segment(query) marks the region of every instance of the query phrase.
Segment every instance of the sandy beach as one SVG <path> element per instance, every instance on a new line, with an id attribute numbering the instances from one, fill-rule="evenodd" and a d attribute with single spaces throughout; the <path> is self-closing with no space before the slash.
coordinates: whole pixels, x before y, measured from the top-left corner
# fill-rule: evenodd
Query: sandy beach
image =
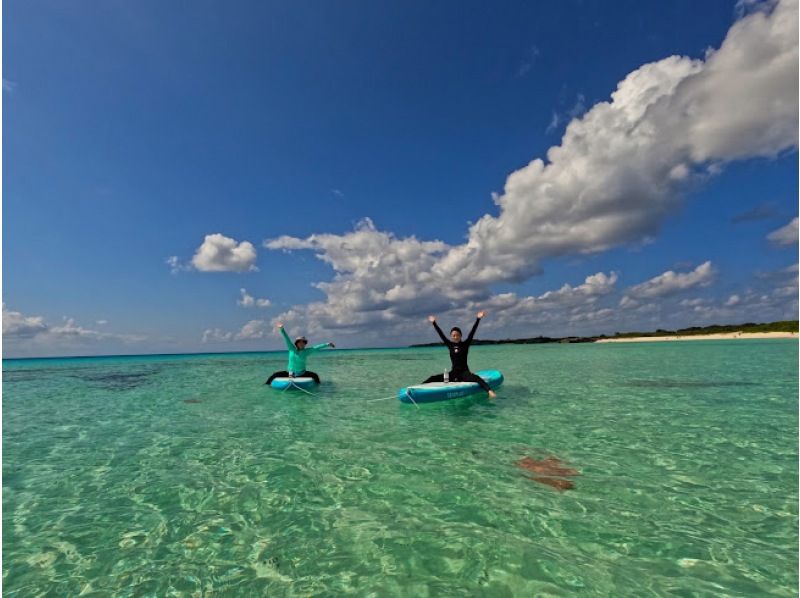
<path id="1" fill-rule="evenodd" d="M 699 335 L 690 335 L 682 336 L 678 335 L 650 337 L 636 337 L 605 339 L 600 339 L 594 342 L 601 343 L 647 342 L 679 341 L 708 340 L 749 339 L 798 338 L 798 332 L 774 332 L 752 333 L 735 332 L 731 333 L 726 333 Z"/>

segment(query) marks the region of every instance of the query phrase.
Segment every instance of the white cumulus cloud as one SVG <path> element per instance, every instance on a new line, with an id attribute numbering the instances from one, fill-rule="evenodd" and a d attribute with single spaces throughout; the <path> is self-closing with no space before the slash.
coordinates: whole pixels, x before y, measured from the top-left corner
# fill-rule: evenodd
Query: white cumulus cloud
<path id="1" fill-rule="evenodd" d="M 727 307 L 732 307 L 738 305 L 741 301 L 741 297 L 737 294 L 732 294 L 726 301 L 724 304 Z"/>
<path id="2" fill-rule="evenodd" d="M 476 293 L 468 290 L 447 289 L 447 281 L 435 280 L 431 272 L 437 258 L 447 249 L 447 245 L 438 241 L 424 242 L 412 237 L 399 239 L 390 233 L 379 231 L 368 217 L 358 223 L 354 231 L 341 235 L 327 234 L 315 235 L 301 239 L 286 236 L 264 242 L 266 248 L 289 250 L 309 249 L 314 251 L 319 259 L 331 265 L 335 273 L 334 281 L 317 283 L 317 287 L 326 294 L 328 301 L 311 304 L 307 308 L 327 329 L 392 319 L 400 315 L 416 314 L 449 308 L 457 302 Z"/>
<path id="3" fill-rule="evenodd" d="M 65 318 L 63 324 L 56 326 L 51 326 L 48 332 L 52 335 L 64 338 L 69 338 L 83 340 L 100 340 L 110 338 L 116 335 L 86 328 L 77 324 L 74 318 Z"/>
<path id="4" fill-rule="evenodd" d="M 256 298 L 249 294 L 247 292 L 245 288 L 240 289 L 241 296 L 239 300 L 237 300 L 237 304 L 243 307 L 250 307 L 267 308 L 271 306 L 271 300 L 264 298 Z"/>
<path id="5" fill-rule="evenodd" d="M 183 263 L 178 256 L 170 256 L 164 261 L 170 268 L 171 274 L 176 274 L 182 271 L 191 270 L 192 266 L 188 264 Z"/>
<path id="6" fill-rule="evenodd" d="M 626 290 L 626 296 L 634 299 L 651 299 L 673 295 L 694 288 L 707 286 L 713 282 L 716 272 L 710 261 L 706 261 L 689 273 L 677 273 L 673 271 L 667 271 L 643 283 L 631 287 Z"/>
<path id="7" fill-rule="evenodd" d="M 267 336 L 271 328 L 268 322 L 261 320 L 251 320 L 245 324 L 239 332 L 234 336 L 235 340 L 245 340 L 262 339 Z"/>
<path id="8" fill-rule="evenodd" d="M 202 343 L 217 342 L 228 342 L 232 340 L 234 333 L 230 332 L 226 332 L 218 328 L 211 329 L 206 329 L 202 336 Z"/>
<path id="9" fill-rule="evenodd" d="M 797 146 L 798 116 L 798 7 L 794 0 L 761 4 L 734 24 L 718 50 L 709 50 L 701 60 L 675 55 L 644 65 L 625 76 L 607 101 L 598 103 L 568 124 L 560 144 L 508 176 L 502 192 L 494 197 L 498 213 L 485 215 L 470 226 L 466 243 L 455 245 L 394 236 L 365 219 L 352 233 L 316 234 L 304 239 L 288 236 L 265 241 L 264 246 L 274 250 L 310 250 L 334 268 L 333 280 L 315 285 L 326 295 L 325 300 L 297 306 L 278 317 L 283 321 L 300 320 L 311 330 L 355 331 L 378 328 L 386 330 L 398 329 L 411 317 L 479 303 L 542 305 L 542 297 L 491 296 L 492 284 L 523 282 L 541 271 L 542 261 L 562 256 L 590 254 L 627 244 L 639 244 L 654 238 L 663 222 L 680 206 L 683 194 L 695 181 L 718 174 L 731 161 L 756 157 L 772 157 Z M 668 272 L 628 291 L 621 307 L 651 309 L 641 302 L 709 283 L 714 274 L 709 262 L 691 273 Z"/>
<path id="10" fill-rule="evenodd" d="M 597 252 L 654 235 L 666 217 L 674 211 L 688 182 L 698 174 L 717 172 L 722 164 L 733 160 L 761 156 L 770 157 L 797 145 L 798 74 L 797 69 L 797 2 L 785 1 L 773 5 L 771 10 L 752 13 L 733 25 L 720 48 L 699 61 L 676 55 L 638 68 L 620 83 L 608 102 L 601 102 L 569 124 L 560 145 L 549 149 L 546 160 L 538 159 L 508 176 L 503 192 L 494 199 L 501 212 L 497 216 L 485 215 L 470 228 L 468 243 L 453 248 L 434 270 L 438 274 L 465 280 L 505 281 L 528 277 L 545 257 Z"/>
<path id="11" fill-rule="evenodd" d="M 587 314 L 592 313 L 597 318 L 597 311 L 594 306 L 598 299 L 614 291 L 618 276 L 616 272 L 606 273 L 599 272 L 586 278 L 583 284 L 576 286 L 565 284 L 557 290 L 545 292 L 537 296 L 518 297 L 515 293 L 504 293 L 495 295 L 470 307 L 487 309 L 493 316 L 489 323 L 491 327 L 501 327 L 508 324 L 532 324 L 555 320 L 566 321 L 582 321 L 588 319 Z M 603 310 L 604 315 L 609 314 Z"/>
<path id="12" fill-rule="evenodd" d="M 192 264 L 198 271 L 207 272 L 236 272 L 255 271 L 256 251 L 252 243 L 246 241 L 238 242 L 219 233 L 206 235 L 202 244 L 197 250 L 192 259 Z"/>
<path id="13" fill-rule="evenodd" d="M 44 323 L 44 318 L 40 316 L 24 316 L 21 312 L 9 311 L 4 303 L 2 306 L 2 315 L 3 323 L 2 332 L 4 337 L 11 338 L 31 338 L 48 330 L 48 326 Z"/>
<path id="14" fill-rule="evenodd" d="M 202 343 L 219 343 L 237 341 L 256 340 L 266 338 L 271 330 L 270 324 L 263 320 L 251 320 L 242 326 L 239 332 L 225 331 L 218 328 L 206 329 L 202 336 Z"/>
<path id="15" fill-rule="evenodd" d="M 786 225 L 768 234 L 767 239 L 771 242 L 777 245 L 792 245 L 798 243 L 798 218 L 796 217 Z"/>
<path id="16" fill-rule="evenodd" d="M 48 324 L 42 316 L 26 316 L 20 312 L 8 310 L 4 303 L 2 307 L 3 327 L 3 336 L 10 341 L 15 348 L 35 342 L 42 343 L 48 348 L 56 348 L 81 344 L 87 344 L 99 341 L 120 341 L 124 343 L 132 343 L 144 341 L 146 337 L 139 335 L 102 332 L 79 325 L 74 318 L 64 317 L 63 322 L 57 325 Z M 105 320 L 100 320 L 97 324 L 106 324 Z"/>

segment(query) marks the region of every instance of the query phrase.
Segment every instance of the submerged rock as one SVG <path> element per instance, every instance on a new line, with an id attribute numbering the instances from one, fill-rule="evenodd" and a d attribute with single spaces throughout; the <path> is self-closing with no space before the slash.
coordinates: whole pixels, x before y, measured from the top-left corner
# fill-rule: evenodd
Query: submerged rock
<path id="1" fill-rule="evenodd" d="M 552 487 L 558 490 L 562 491 L 574 488 L 574 483 L 569 480 L 558 478 L 554 478 L 530 476 L 525 476 L 530 479 L 539 483 L 547 485 Z"/>
<path id="2" fill-rule="evenodd" d="M 579 475 L 578 471 L 572 468 L 566 467 L 562 467 L 562 462 L 557 458 L 551 457 L 541 460 L 534 459 L 530 457 L 525 457 L 516 462 L 517 466 L 541 475 L 548 476 L 574 476 Z"/>
<path id="3" fill-rule="evenodd" d="M 516 466 L 538 475 L 530 476 L 525 476 L 529 479 L 552 487 L 562 491 L 574 488 L 574 482 L 561 478 L 565 477 L 573 477 L 581 474 L 577 470 L 569 467 L 564 467 L 562 461 L 556 457 L 550 456 L 544 459 L 535 459 L 527 456 L 515 462 Z"/>

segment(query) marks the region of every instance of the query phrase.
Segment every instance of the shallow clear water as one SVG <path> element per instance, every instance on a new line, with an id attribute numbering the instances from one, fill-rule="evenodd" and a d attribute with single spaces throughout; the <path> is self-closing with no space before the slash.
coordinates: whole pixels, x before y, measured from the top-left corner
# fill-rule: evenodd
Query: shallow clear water
<path id="1" fill-rule="evenodd" d="M 496 401 L 473 398 L 416 407 L 393 400 L 373 401 L 445 368 L 448 356 L 442 348 L 331 352 L 313 357 L 309 365 L 324 378 L 314 397 L 271 390 L 262 384 L 270 371 L 286 367 L 282 354 L 256 354 L 5 361 L 3 375 L 3 595 L 217 595 L 324 596 L 345 594 L 385 596 L 680 595 L 798 595 L 798 343 L 792 339 L 598 345 L 480 346 L 471 350 L 472 369 L 499 367 L 507 377 Z M 536 481 L 515 463 L 525 457 L 540 459 L 552 455 L 580 473 L 563 492 Z"/>

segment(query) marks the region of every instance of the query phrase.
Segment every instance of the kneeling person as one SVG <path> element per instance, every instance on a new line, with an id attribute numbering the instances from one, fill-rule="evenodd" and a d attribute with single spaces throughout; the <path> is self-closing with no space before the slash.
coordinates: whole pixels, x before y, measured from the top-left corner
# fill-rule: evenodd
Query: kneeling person
<path id="1" fill-rule="evenodd" d="M 451 361 L 451 370 L 449 374 L 449 382 L 474 382 L 487 392 L 490 398 L 494 398 L 496 394 L 483 379 L 470 371 L 467 360 L 469 348 L 481 319 L 487 314 L 483 311 L 477 313 L 477 318 L 466 340 L 463 342 L 461 329 L 457 327 L 452 327 L 449 340 L 438 325 L 435 316 L 431 315 L 428 319 L 433 325 L 442 341 L 449 349 Z M 436 382 L 444 382 L 444 374 L 438 374 L 429 377 L 423 383 Z"/>
<path id="2" fill-rule="evenodd" d="M 331 342 L 318 344 L 307 348 L 308 342 L 304 336 L 297 337 L 293 343 L 285 330 L 283 324 L 279 323 L 277 326 L 285 341 L 289 352 L 288 359 L 288 369 L 284 371 L 279 371 L 272 374 L 264 384 L 270 384 L 276 377 L 311 377 L 318 385 L 320 382 L 319 376 L 314 372 L 306 369 L 306 360 L 307 356 L 313 353 L 326 348 L 333 348 L 336 346 Z"/>

